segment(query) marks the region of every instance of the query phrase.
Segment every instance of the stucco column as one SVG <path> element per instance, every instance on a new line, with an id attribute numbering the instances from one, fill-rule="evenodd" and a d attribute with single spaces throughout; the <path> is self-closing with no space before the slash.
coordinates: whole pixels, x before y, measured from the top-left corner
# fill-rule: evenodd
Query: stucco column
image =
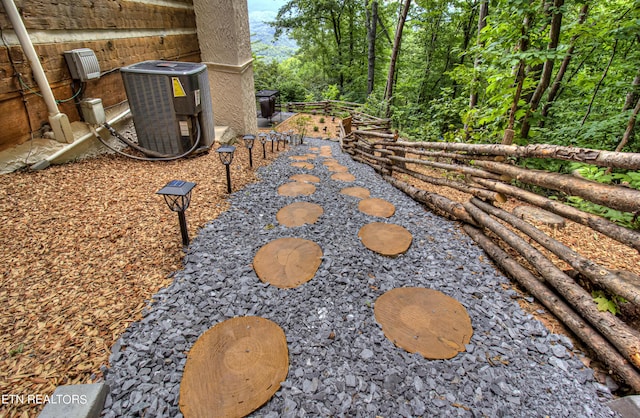
<path id="1" fill-rule="evenodd" d="M 257 134 L 257 120 L 253 73 L 253 61 L 251 53 L 250 34 L 248 18 L 248 9 L 246 0 L 194 0 L 198 39 L 203 63 L 207 65 L 211 89 L 214 116 L 216 125 L 224 125 L 229 127 L 234 135 Z"/>

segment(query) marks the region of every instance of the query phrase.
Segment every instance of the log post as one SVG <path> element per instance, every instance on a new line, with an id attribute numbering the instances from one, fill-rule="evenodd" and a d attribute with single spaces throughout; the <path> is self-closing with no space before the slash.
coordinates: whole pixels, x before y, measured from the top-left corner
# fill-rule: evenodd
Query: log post
<path id="1" fill-rule="evenodd" d="M 559 173 L 527 169 L 502 163 L 478 160 L 472 164 L 496 173 L 507 175 L 522 182 L 535 185 L 549 189 L 560 191 L 571 196 L 578 196 L 595 203 L 611 208 L 626 212 L 634 213 L 640 209 L 640 190 L 613 186 Z"/>
<path id="2" fill-rule="evenodd" d="M 527 158 L 547 158 L 571 161 L 581 162 L 598 166 L 631 170 L 640 170 L 640 153 L 618 152 L 544 144 L 533 144 L 525 146 L 494 144 L 476 144 L 441 142 L 420 142 L 398 141 L 392 144 L 407 147 L 454 151 L 462 151 L 477 154 L 484 154 L 498 156 L 507 156 Z"/>
<path id="3" fill-rule="evenodd" d="M 506 199 L 502 194 L 485 189 L 471 186 L 464 183 L 443 178 L 438 178 L 425 175 L 409 169 L 403 169 L 396 166 L 396 171 L 409 175 L 419 180 L 432 184 L 451 188 L 491 201 L 497 201 L 501 203 L 505 203 Z"/>
<path id="4" fill-rule="evenodd" d="M 390 176 L 383 176 L 385 180 L 417 201 L 425 204 L 428 208 L 437 213 L 443 214 L 447 217 L 474 225 L 478 224 L 472 219 L 460 203 L 452 201 L 442 196 L 415 188 L 407 183 Z"/>
<path id="5" fill-rule="evenodd" d="M 609 291 L 614 294 L 622 297 L 640 307 L 640 289 L 634 285 L 620 278 L 619 276 L 608 269 L 582 256 L 568 247 L 545 234 L 530 224 L 503 210 L 482 201 L 476 198 L 472 198 L 471 203 L 488 213 L 505 221 L 528 235 L 545 248 L 550 251 L 573 267 L 577 271 L 594 284 Z"/>
<path id="6" fill-rule="evenodd" d="M 600 360 L 625 381 L 636 393 L 640 393 L 640 375 L 605 338 L 584 321 L 568 304 L 563 301 L 551 290 L 492 241 L 478 229 L 464 224 L 463 229 L 491 258 L 505 272 L 519 283 L 572 331 L 576 334 L 579 339 L 596 352 Z"/>
<path id="7" fill-rule="evenodd" d="M 635 367 L 640 367 L 640 332 L 633 329 L 609 312 L 600 312 L 589 293 L 560 270 L 537 250 L 517 235 L 493 219 L 486 213 L 468 201 L 463 206 L 466 210 L 477 223 L 492 231 L 529 261 L 544 278 L 550 284 L 564 297 L 566 301 L 574 306 L 578 312 L 606 337 Z"/>
<path id="8" fill-rule="evenodd" d="M 390 156 L 389 159 L 396 161 L 402 161 L 408 163 L 419 164 L 442 169 L 468 175 L 496 180 L 501 180 L 505 177 L 482 169 L 479 169 L 462 165 L 456 165 L 436 162 L 410 158 L 404 158 L 396 156 Z"/>
<path id="9" fill-rule="evenodd" d="M 474 182 L 488 189 L 514 197 L 524 202 L 532 204 L 559 215 L 578 223 L 589 227 L 609 237 L 635 249 L 640 253 L 640 233 L 617 225 L 599 216 L 593 215 L 572 207 L 531 192 L 526 191 L 514 186 L 491 180 L 481 178 L 471 177 Z"/>

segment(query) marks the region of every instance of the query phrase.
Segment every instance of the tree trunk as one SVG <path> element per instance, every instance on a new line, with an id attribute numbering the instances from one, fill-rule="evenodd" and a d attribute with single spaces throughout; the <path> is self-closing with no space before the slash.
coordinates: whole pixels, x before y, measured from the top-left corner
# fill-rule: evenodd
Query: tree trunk
<path id="1" fill-rule="evenodd" d="M 559 202 L 534 193 L 523 190 L 517 187 L 486 179 L 472 177 L 472 180 L 478 184 L 491 190 L 513 197 L 564 217 L 578 223 L 589 227 L 601 233 L 606 236 L 624 244 L 640 252 L 640 232 L 628 229 L 615 224 L 599 216 L 587 213 L 573 207 L 565 205 Z"/>
<path id="2" fill-rule="evenodd" d="M 560 67 L 547 96 L 547 101 L 542 108 L 540 114 L 542 118 L 537 126 L 544 127 L 544 119 L 549 114 L 549 110 L 560 93 L 562 85 L 562 80 L 567 71 L 571 62 L 571 58 L 573 58 L 573 52 L 575 48 L 576 42 L 581 35 L 574 35 L 571 39 L 571 41 Z M 582 25 L 587 20 L 587 16 L 589 12 L 589 3 L 585 3 L 580 10 L 580 17 L 577 24 Z M 582 66 L 582 62 L 578 67 L 579 68 Z M 587 56 L 591 55 L 590 52 Z"/>
<path id="3" fill-rule="evenodd" d="M 367 95 L 371 94 L 374 88 L 375 76 L 376 41 L 377 32 L 378 10 L 378 2 L 375 0 L 371 2 L 371 10 L 367 7 L 365 8 L 366 12 L 367 20 L 368 55 L 368 68 L 367 91 Z M 364 1 L 368 3 L 368 0 Z"/>
<path id="4" fill-rule="evenodd" d="M 623 109 L 623 112 L 631 109 L 639 95 L 640 91 L 640 67 L 637 74 L 634 78 L 631 89 L 627 94 L 625 102 Z"/>
<path id="5" fill-rule="evenodd" d="M 523 87 L 526 76 L 525 71 L 525 63 L 522 58 L 518 64 L 515 82 L 516 84 L 516 88 L 510 109 L 507 128 L 505 130 L 504 135 L 502 140 L 502 144 L 507 145 L 511 145 L 515 136 L 515 117 L 522 92 Z M 529 37 L 528 34 L 531 24 L 532 17 L 528 13 L 524 19 L 521 31 L 521 36 L 519 46 L 520 53 L 528 50 L 529 43 L 528 41 Z"/>
<path id="6" fill-rule="evenodd" d="M 609 312 L 600 312 L 591 295 L 574 281 L 555 266 L 538 251 L 516 234 L 505 227 L 473 204 L 467 202 L 463 206 L 478 224 L 492 231 L 510 246 L 516 250 L 539 272 L 541 276 L 561 294 L 565 299 L 571 305 L 620 351 L 622 355 L 636 367 L 640 367 L 640 333 L 629 326 Z"/>
<path id="7" fill-rule="evenodd" d="M 577 196 L 598 204 L 625 212 L 635 213 L 639 209 L 640 195 L 640 190 L 618 187 L 559 173 L 527 169 L 502 163 L 477 160 L 474 165 L 496 173 L 504 174 L 519 181 L 562 192 L 570 196 Z"/>
<path id="8" fill-rule="evenodd" d="M 493 144 L 479 144 L 436 142 L 420 142 L 398 141 L 394 143 L 385 142 L 378 144 L 383 146 L 388 145 L 393 146 L 467 152 L 472 155 L 486 154 L 496 156 L 507 156 L 527 158 L 548 158 L 572 161 L 582 162 L 598 166 L 632 170 L 636 171 L 640 170 L 640 153 L 623 153 L 582 148 L 540 144 L 535 144 L 524 146 Z"/>
<path id="9" fill-rule="evenodd" d="M 582 341 L 597 353 L 599 359 L 624 380 L 636 392 L 640 392 L 640 375 L 605 338 L 590 326 L 566 303 L 556 296 L 556 294 L 512 258 L 478 229 L 464 224 L 463 229 L 491 258 L 498 266 L 519 283 L 575 334 Z"/>
<path id="10" fill-rule="evenodd" d="M 521 138 L 528 138 L 530 127 L 531 126 L 529 121 L 532 113 L 536 111 L 544 93 L 548 88 L 552 75 L 554 64 L 554 59 L 550 58 L 545 61 L 540 79 L 538 85 L 529 102 L 529 107 L 522 123 L 521 134 Z M 547 48 L 547 52 L 555 51 L 558 45 L 562 20 L 562 16 L 561 8 L 564 4 L 564 0 L 554 0 L 553 11 L 549 36 L 549 42 Z"/>
<path id="11" fill-rule="evenodd" d="M 593 104 L 600 88 L 603 82 L 607 75 L 617 51 L 618 40 L 617 38 L 614 42 L 612 53 L 607 65 L 600 79 L 595 88 L 585 114 L 581 122 L 581 128 L 585 124 L 587 119 L 591 112 Z"/>
<path id="12" fill-rule="evenodd" d="M 398 22 L 390 61 L 384 98 L 387 107 L 386 110 L 386 117 L 389 118 L 391 114 L 391 103 L 393 96 L 393 92 L 395 80 L 395 70 L 401 43 L 403 29 L 411 2 L 411 0 L 404 0 L 403 7 Z"/>
<path id="13" fill-rule="evenodd" d="M 473 225 L 477 225 L 473 219 L 469 215 L 460 203 L 452 201 L 447 198 L 434 193 L 430 193 L 426 191 L 415 188 L 407 183 L 390 176 L 384 176 L 383 178 L 392 185 L 411 197 L 415 200 L 424 204 L 431 210 L 448 218 L 452 218 L 455 220 L 459 220 Z"/>
<path id="14" fill-rule="evenodd" d="M 622 139 L 618 145 L 615 150 L 616 152 L 620 152 L 627 144 L 632 136 L 636 121 L 638 113 L 640 112 L 640 98 L 638 98 L 636 105 L 629 119 L 628 124 Z"/>
<path id="15" fill-rule="evenodd" d="M 640 307 L 640 288 L 622 279 L 615 273 L 582 256 L 563 244 L 545 234 L 541 231 L 530 224 L 511 214 L 501 209 L 484 202 L 476 198 L 472 198 L 471 203 L 488 213 L 507 222 L 532 238 L 542 246 L 569 264 L 572 268 L 580 273 L 592 283 Z"/>
<path id="16" fill-rule="evenodd" d="M 515 135 L 515 115 L 518 109 L 518 103 L 520 99 L 525 78 L 525 74 L 524 69 L 525 65 L 524 61 L 520 61 L 516 78 L 517 85 L 511 106 L 509 114 L 508 126 L 505 130 L 503 138 L 501 143 L 504 145 L 512 145 Z"/>
<path id="17" fill-rule="evenodd" d="M 488 15 L 488 0 L 483 0 L 480 4 L 479 16 L 478 18 L 477 41 L 477 45 L 481 47 L 485 45 L 481 40 L 481 32 L 486 26 L 486 19 Z M 478 98 L 477 87 L 476 85 L 478 81 L 475 73 L 479 67 L 481 62 L 479 53 L 475 58 L 474 63 L 474 76 L 471 87 L 471 92 L 470 96 L 469 105 L 470 110 L 476 108 Z"/>

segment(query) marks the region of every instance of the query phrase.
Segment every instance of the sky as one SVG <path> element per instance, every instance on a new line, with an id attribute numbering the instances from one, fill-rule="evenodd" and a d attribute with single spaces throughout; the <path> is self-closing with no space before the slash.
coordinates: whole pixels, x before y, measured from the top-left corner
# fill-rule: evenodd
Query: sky
<path id="1" fill-rule="evenodd" d="M 248 9 L 250 13 L 254 11 L 268 11 L 277 12 L 279 8 L 285 4 L 287 0 L 247 0 L 248 5 Z"/>

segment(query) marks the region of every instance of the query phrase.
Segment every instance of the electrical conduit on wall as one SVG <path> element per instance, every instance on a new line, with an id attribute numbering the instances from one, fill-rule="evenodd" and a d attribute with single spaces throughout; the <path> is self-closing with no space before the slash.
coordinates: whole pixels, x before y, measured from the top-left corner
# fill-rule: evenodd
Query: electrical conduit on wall
<path id="1" fill-rule="evenodd" d="M 56 101 L 43 68 L 15 4 L 13 0 L 2 0 L 3 5 L 15 32 L 32 69 L 34 78 L 36 81 L 41 92 L 49 113 L 49 122 L 54 133 L 56 140 L 60 142 L 72 143 L 74 140 L 72 129 L 67 115 L 59 111 Z"/>

